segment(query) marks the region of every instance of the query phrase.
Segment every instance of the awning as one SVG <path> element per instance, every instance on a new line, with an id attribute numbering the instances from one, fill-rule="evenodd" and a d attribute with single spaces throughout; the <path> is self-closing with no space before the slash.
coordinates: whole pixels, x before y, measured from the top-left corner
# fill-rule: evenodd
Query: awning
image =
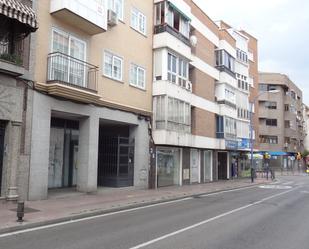
<path id="1" fill-rule="evenodd" d="M 0 14 L 7 16 L 9 18 L 15 19 L 19 21 L 19 22 L 28 26 L 30 32 L 34 32 L 38 28 L 38 24 L 36 18 L 35 12 L 29 7 L 16 0 L 0 0 Z"/>

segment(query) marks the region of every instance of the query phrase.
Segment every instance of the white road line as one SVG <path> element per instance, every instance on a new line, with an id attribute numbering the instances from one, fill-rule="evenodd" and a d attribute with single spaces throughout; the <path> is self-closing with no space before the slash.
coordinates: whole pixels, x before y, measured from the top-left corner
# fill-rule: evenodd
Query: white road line
<path id="1" fill-rule="evenodd" d="M 256 188 L 258 187 L 255 185 L 253 186 L 245 187 L 233 189 L 220 191 L 219 192 L 209 193 L 210 194 L 197 195 L 200 197 L 206 197 L 216 195 L 223 193 L 233 192 L 247 189 Z"/>
<path id="2" fill-rule="evenodd" d="M 294 181 L 288 181 L 290 182 L 285 182 L 281 184 L 283 185 L 290 185 L 294 183 Z"/>
<path id="3" fill-rule="evenodd" d="M 148 246 L 157 242 L 176 235 L 195 228 L 200 226 L 211 222 L 218 219 L 222 218 L 226 216 L 240 211 L 251 207 L 255 205 L 260 204 L 266 201 L 285 194 L 295 190 L 296 188 L 267 197 L 255 202 L 241 207 L 224 213 L 206 220 L 200 222 L 190 226 L 181 229 L 149 241 L 130 248 L 131 249 L 139 249 Z"/>
<path id="4" fill-rule="evenodd" d="M 149 205 L 135 208 L 127 209 L 110 213 L 109 213 L 98 215 L 82 218 L 66 221 L 53 224 L 47 225 L 31 228 L 26 229 L 8 233 L 0 234 L 0 238 L 8 237 L 10 236 L 17 235 L 30 232 L 46 229 L 64 225 L 80 222 L 94 219 L 104 217 L 110 216 L 118 214 L 140 210 L 149 208 L 157 206 L 180 202 L 188 200 L 193 199 L 193 197 L 189 197 L 181 199 L 154 204 Z M 256 186 L 251 186 L 249 187 L 245 187 L 236 189 L 221 191 L 204 195 L 200 195 L 203 197 L 214 195 L 218 195 L 218 194 L 236 191 L 240 191 L 243 190 L 258 187 Z"/>
<path id="5" fill-rule="evenodd" d="M 17 231 L 8 233 L 0 234 L 0 238 L 8 237 L 11 236 L 30 232 L 35 231 L 51 228 L 68 224 L 70 224 L 85 221 L 94 219 L 104 217 L 110 216 L 123 213 L 130 212 L 138 210 L 145 209 L 152 207 L 163 205 L 180 202 L 188 200 L 193 199 L 192 197 L 188 197 L 182 199 L 164 202 L 140 207 L 128 209 L 123 210 L 104 214 L 98 215 L 82 218 L 66 221 L 48 225 L 40 226 L 32 228 Z"/>

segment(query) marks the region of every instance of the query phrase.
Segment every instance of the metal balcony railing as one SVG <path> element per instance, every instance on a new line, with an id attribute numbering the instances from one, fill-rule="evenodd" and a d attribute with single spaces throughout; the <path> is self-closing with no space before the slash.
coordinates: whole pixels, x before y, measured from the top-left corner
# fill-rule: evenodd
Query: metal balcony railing
<path id="1" fill-rule="evenodd" d="M 97 77 L 98 67 L 68 55 L 64 54 L 60 52 L 56 52 L 48 54 L 48 58 L 47 83 L 53 83 L 57 82 L 66 85 L 92 91 L 97 93 Z"/>

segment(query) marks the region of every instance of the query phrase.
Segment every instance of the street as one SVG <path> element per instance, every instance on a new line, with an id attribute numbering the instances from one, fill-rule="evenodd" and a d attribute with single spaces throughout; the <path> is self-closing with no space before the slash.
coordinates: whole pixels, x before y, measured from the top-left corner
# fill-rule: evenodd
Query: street
<path id="1" fill-rule="evenodd" d="M 303 176 L 285 176 L 280 181 L 269 185 L 255 186 L 234 190 L 229 190 L 216 193 L 187 198 L 182 200 L 174 201 L 97 216 L 74 221 L 0 235 L 0 248 L 7 249 L 117 249 L 159 248 L 184 249 L 192 248 L 197 249 L 241 249 L 245 248 L 256 249 L 260 248 L 273 249 L 307 249 L 309 244 L 308 229 L 309 219 L 308 215 L 309 203 L 309 177 Z"/>

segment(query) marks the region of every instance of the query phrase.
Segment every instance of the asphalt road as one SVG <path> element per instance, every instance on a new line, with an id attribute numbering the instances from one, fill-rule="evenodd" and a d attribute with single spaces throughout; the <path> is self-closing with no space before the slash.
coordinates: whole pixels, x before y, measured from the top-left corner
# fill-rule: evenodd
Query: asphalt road
<path id="1" fill-rule="evenodd" d="M 16 233 L 0 235 L 0 249 L 7 249 L 135 249 L 141 248 L 180 249 L 260 249 L 309 249 L 309 177 L 301 176 L 283 178 L 281 183 L 259 187 L 253 187 L 235 191 L 230 191 L 187 199 L 179 201 L 150 206 L 82 220 L 34 230 L 23 231 Z"/>

